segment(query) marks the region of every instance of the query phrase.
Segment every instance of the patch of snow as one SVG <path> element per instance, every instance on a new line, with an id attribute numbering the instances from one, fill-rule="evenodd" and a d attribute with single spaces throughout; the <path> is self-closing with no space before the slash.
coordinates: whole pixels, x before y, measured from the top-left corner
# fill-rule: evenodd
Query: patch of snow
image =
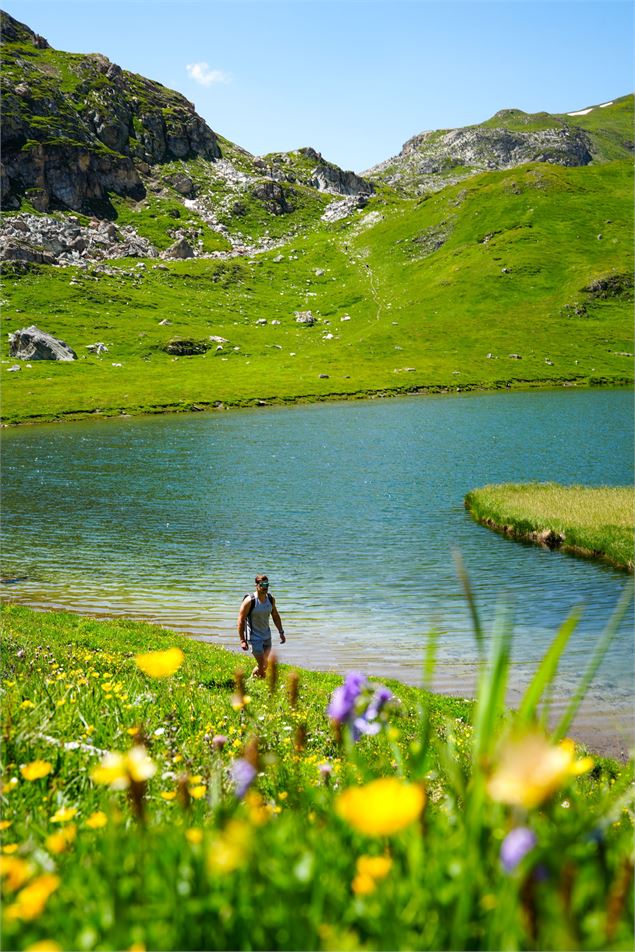
<path id="1" fill-rule="evenodd" d="M 602 104 L 600 104 L 599 108 L 604 108 L 608 106 L 613 105 L 613 101 L 610 101 Z"/>
<path id="2" fill-rule="evenodd" d="M 574 112 L 567 113 L 568 116 L 574 116 L 585 115 L 591 112 L 592 111 L 594 107 L 590 107 L 590 108 Z"/>

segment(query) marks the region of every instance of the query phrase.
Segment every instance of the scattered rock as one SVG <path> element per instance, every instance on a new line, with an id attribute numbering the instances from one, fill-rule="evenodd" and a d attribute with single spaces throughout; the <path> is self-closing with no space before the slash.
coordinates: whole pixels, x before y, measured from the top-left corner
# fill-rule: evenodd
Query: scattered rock
<path id="1" fill-rule="evenodd" d="M 319 375 L 319 379 L 329 379 L 329 375 L 323 373 Z"/>
<path id="2" fill-rule="evenodd" d="M 21 367 L 18 365 L 14 365 L 6 370 L 8 371 L 6 372 L 13 372 L 20 371 Z"/>
<path id="3" fill-rule="evenodd" d="M 64 342 L 32 325 L 28 327 L 9 334 L 10 355 L 22 360 L 44 360 L 71 361 L 77 359 L 76 353 Z"/>
<path id="4" fill-rule="evenodd" d="M 165 318 L 159 322 L 159 326 L 168 326 L 172 324 L 172 323 L 169 319 Z"/>
<path id="5" fill-rule="evenodd" d="M 198 341 L 191 339 L 173 338 L 164 347 L 165 352 L 172 355 L 181 356 L 187 356 L 204 354 L 210 348 L 210 344 L 206 341 Z"/>
<path id="6" fill-rule="evenodd" d="M 211 335 L 209 338 L 210 341 L 215 343 L 220 344 L 228 343 L 228 340 L 220 336 L 215 335 Z"/>
<path id="7" fill-rule="evenodd" d="M 309 309 L 306 311 L 296 311 L 294 312 L 296 323 L 303 324 L 309 326 L 313 326 L 317 321 L 317 320 Z"/>
<path id="8" fill-rule="evenodd" d="M 98 342 L 93 344 L 85 346 L 87 350 L 98 355 L 102 353 L 108 353 L 108 347 L 102 342 Z"/>
<path id="9" fill-rule="evenodd" d="M 522 356 L 521 355 L 513 353 L 508 355 L 509 359 L 514 359 L 518 360 L 522 359 Z"/>
<path id="10" fill-rule="evenodd" d="M 267 325 L 268 323 L 267 319 L 263 318 L 256 320 L 256 325 L 261 326 Z"/>
<path id="11" fill-rule="evenodd" d="M 180 238 L 164 252 L 161 257 L 173 259 L 189 259 L 194 257 L 195 255 L 194 251 L 189 242 L 184 238 Z"/>

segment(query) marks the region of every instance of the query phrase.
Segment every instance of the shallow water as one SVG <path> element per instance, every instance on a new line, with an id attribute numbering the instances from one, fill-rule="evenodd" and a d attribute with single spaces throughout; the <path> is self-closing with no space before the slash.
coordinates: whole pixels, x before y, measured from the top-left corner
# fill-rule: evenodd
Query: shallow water
<path id="1" fill-rule="evenodd" d="M 561 665 L 555 709 L 560 709 L 571 693 L 624 586 L 626 575 L 608 567 L 510 541 L 474 523 L 462 506 L 466 491 L 490 482 L 542 480 L 597 485 L 633 483 L 632 391 L 559 391 L 397 399 L 70 424 L 5 431 L 3 435 L 3 576 L 28 576 L 28 580 L 3 587 L 5 596 L 37 607 L 64 607 L 83 612 L 144 618 L 235 648 L 235 615 L 243 594 L 252 590 L 254 573 L 268 571 L 289 638 L 281 659 L 309 667 L 344 671 L 351 667 L 419 684 L 426 636 L 433 625 L 440 632 L 437 687 L 469 696 L 477 657 L 468 614 L 455 573 L 452 550 L 459 549 L 469 571 L 485 627 L 490 631 L 499 598 L 512 598 L 516 617 L 512 699 L 529 677 L 557 629 L 575 605 L 584 604 L 584 615 Z M 576 728 L 588 742 L 605 735 L 621 746 L 634 739 L 632 716 L 633 656 L 631 618 L 612 645 Z"/>

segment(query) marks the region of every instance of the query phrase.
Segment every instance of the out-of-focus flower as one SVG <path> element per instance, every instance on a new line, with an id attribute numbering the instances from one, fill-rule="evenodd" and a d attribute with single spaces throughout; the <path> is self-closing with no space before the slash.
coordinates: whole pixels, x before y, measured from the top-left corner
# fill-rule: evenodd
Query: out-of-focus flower
<path id="1" fill-rule="evenodd" d="M 242 758 L 234 761 L 230 767 L 230 772 L 234 788 L 235 795 L 241 800 L 251 785 L 256 776 L 256 768 L 248 761 Z"/>
<path id="2" fill-rule="evenodd" d="M 106 815 L 103 811 L 96 811 L 87 818 L 84 825 L 92 829 L 100 829 L 107 825 L 108 819 Z"/>
<path id="3" fill-rule="evenodd" d="M 223 873 L 232 872 L 244 865 L 248 857 L 252 836 L 251 829 L 247 823 L 236 820 L 231 820 L 222 832 L 212 841 L 208 854 L 208 866 L 211 871 Z"/>
<path id="4" fill-rule="evenodd" d="M 388 702 L 392 699 L 393 695 L 389 689 L 382 685 L 377 687 L 374 695 L 369 704 L 365 714 L 366 721 L 374 721 L 378 716 Z"/>
<path id="5" fill-rule="evenodd" d="M 52 764 L 43 760 L 36 760 L 20 767 L 20 772 L 25 780 L 30 781 L 34 781 L 42 778 L 48 775 L 52 770 Z"/>
<path id="6" fill-rule="evenodd" d="M 221 751 L 228 742 L 228 738 L 224 735 L 217 734 L 212 739 L 212 745 L 215 750 Z"/>
<path id="7" fill-rule="evenodd" d="M 519 864 L 528 852 L 532 850 L 536 844 L 537 840 L 535 833 L 530 829 L 526 827 L 517 827 L 509 832 L 501 844 L 500 856 L 501 862 L 506 872 L 512 872 Z"/>
<path id="8" fill-rule="evenodd" d="M 27 947 L 26 952 L 62 952 L 62 947 L 54 939 L 43 939 L 32 944 Z"/>
<path id="9" fill-rule="evenodd" d="M 108 785 L 115 790 L 123 790 L 128 788 L 132 782 L 141 783 L 151 778 L 156 773 L 156 766 L 149 757 L 145 748 L 141 746 L 135 746 L 125 754 L 114 752 L 107 753 L 99 765 L 92 770 L 91 777 L 96 784 Z"/>
<path id="10" fill-rule="evenodd" d="M 20 707 L 23 709 L 27 709 L 34 708 L 35 706 L 34 702 L 29 699 L 26 699 L 21 703 Z"/>
<path id="11" fill-rule="evenodd" d="M 46 845 L 48 850 L 53 853 L 59 854 L 65 851 L 74 841 L 76 837 L 76 827 L 73 823 L 50 835 L 46 839 Z"/>
<path id="12" fill-rule="evenodd" d="M 261 826 L 265 824 L 271 816 L 271 812 L 270 808 L 266 806 L 258 792 L 252 790 L 247 793 L 245 797 L 245 802 L 249 812 L 249 819 L 252 824 L 256 826 Z"/>
<path id="13" fill-rule="evenodd" d="M 328 716 L 333 720 L 339 723 L 342 723 L 350 718 L 354 710 L 356 701 L 366 683 L 366 676 L 359 672 L 349 672 L 345 679 L 344 684 L 333 691 L 327 710 Z"/>
<path id="14" fill-rule="evenodd" d="M 167 677 L 173 675 L 182 665 L 184 658 L 184 653 L 180 648 L 175 647 L 169 649 L 149 652 L 144 654 L 137 655 L 135 661 L 138 667 L 149 676 L 155 678 Z"/>
<path id="15" fill-rule="evenodd" d="M 384 856 L 362 856 L 358 858 L 356 865 L 356 874 L 352 883 L 352 890 L 357 895 L 365 895 L 369 894 L 375 890 L 377 882 L 387 876 L 392 865 L 392 861 L 390 857 Z"/>
<path id="16" fill-rule="evenodd" d="M 189 790 L 190 796 L 194 799 L 200 799 L 204 797 L 206 792 L 206 786 L 203 784 L 199 784 L 190 787 Z"/>
<path id="17" fill-rule="evenodd" d="M 45 874 L 36 878 L 19 892 L 14 903 L 6 908 L 5 913 L 8 920 L 16 920 L 30 921 L 38 917 L 43 911 L 50 896 L 58 887 L 60 883 L 59 877 L 53 874 Z"/>
<path id="18" fill-rule="evenodd" d="M 34 868 L 30 862 L 20 857 L 0 855 L 0 877 L 6 877 L 6 883 L 9 890 L 14 891 L 18 890 L 33 874 Z"/>
<path id="19" fill-rule="evenodd" d="M 575 761 L 575 744 L 567 739 L 555 747 L 542 735 L 535 732 L 507 740 L 501 749 L 496 767 L 489 780 L 487 789 L 491 798 L 496 801 L 529 809 L 539 805 L 562 786 L 571 775 L 578 775 L 592 769 L 593 761 L 588 757 Z"/>
<path id="20" fill-rule="evenodd" d="M 59 823 L 61 824 L 66 823 L 73 819 L 77 813 L 77 808 L 71 807 L 60 807 L 50 819 L 51 823 Z"/>
<path id="21" fill-rule="evenodd" d="M 161 798 L 168 802 L 174 801 L 177 795 L 176 791 L 162 791 L 160 794 Z"/>
<path id="22" fill-rule="evenodd" d="M 7 843 L 2 846 L 2 853 L 8 855 L 15 853 L 18 849 L 18 843 Z"/>
<path id="23" fill-rule="evenodd" d="M 7 820 L 3 820 L 1 821 L 0 822 L 0 831 L 4 831 L 12 826 L 13 821 Z"/>
<path id="24" fill-rule="evenodd" d="M 190 828 L 185 831 L 185 835 L 188 842 L 192 845 L 197 845 L 201 843 L 203 839 L 203 834 L 201 829 L 195 828 Z"/>
<path id="25" fill-rule="evenodd" d="M 349 788 L 339 795 L 335 805 L 337 814 L 356 830 L 367 835 L 390 835 L 404 829 L 419 817 L 425 804 L 425 792 L 421 785 L 407 783 L 396 778 L 381 778 L 361 787 Z"/>

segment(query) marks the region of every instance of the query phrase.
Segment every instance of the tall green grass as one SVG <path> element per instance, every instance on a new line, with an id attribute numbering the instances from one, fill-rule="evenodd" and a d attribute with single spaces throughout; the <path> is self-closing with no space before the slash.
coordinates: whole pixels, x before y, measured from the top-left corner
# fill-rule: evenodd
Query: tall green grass
<path id="1" fill-rule="evenodd" d="M 604 560 L 632 572 L 634 559 L 635 495 L 632 487 L 603 487 L 563 486 L 553 483 L 491 485 L 472 491 L 465 496 L 465 505 L 476 520 L 515 538 L 545 545 L 578 555 Z"/>
<path id="2" fill-rule="evenodd" d="M 577 696 L 551 738 L 542 722 L 545 696 L 576 619 L 571 619 L 557 636 L 513 718 L 503 707 L 512 643 L 512 618 L 504 606 L 492 632 L 479 625 L 484 658 L 475 706 L 390 683 L 393 698 L 378 703 L 378 685 L 347 677 L 345 689 L 335 676 L 277 670 L 277 682 L 244 682 L 247 659 L 144 625 L 40 613 L 8 605 L 4 610 L 3 747 L 3 947 L 9 949 L 627 949 L 633 942 L 632 851 L 632 767 L 576 756 L 572 742 L 562 741 L 579 700 Z M 232 777 L 240 769 L 252 778 L 250 789 L 238 791 Z M 605 646 L 626 607 L 627 591 L 603 639 Z M 431 638 L 425 669 L 431 675 L 434 652 Z"/>

